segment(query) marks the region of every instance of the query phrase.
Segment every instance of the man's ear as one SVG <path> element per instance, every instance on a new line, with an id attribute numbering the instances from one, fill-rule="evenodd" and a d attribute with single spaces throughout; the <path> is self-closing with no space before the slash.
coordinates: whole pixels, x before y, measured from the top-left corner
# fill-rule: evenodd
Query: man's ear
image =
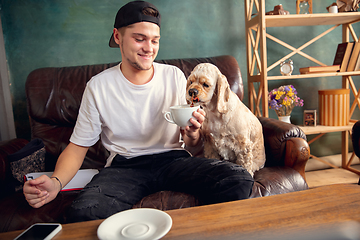
<path id="1" fill-rule="evenodd" d="M 120 45 L 121 39 L 121 34 L 118 29 L 114 28 L 113 31 L 114 40 L 120 47 L 121 43 Z"/>
<path id="2" fill-rule="evenodd" d="M 229 99 L 231 89 L 230 91 L 230 89 L 229 85 L 225 76 L 219 72 L 218 74 L 217 83 L 217 105 L 217 109 L 219 113 L 226 113 L 228 109 L 227 108 L 227 103 Z"/>

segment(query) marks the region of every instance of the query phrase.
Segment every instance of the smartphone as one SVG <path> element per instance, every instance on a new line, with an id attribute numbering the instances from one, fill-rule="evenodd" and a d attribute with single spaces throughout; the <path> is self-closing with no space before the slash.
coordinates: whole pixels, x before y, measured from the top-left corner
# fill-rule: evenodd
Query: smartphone
<path id="1" fill-rule="evenodd" d="M 57 223 L 36 223 L 38 224 L 34 224 L 27 229 L 14 239 L 15 240 L 49 240 L 53 238 L 62 228 L 61 224 Z"/>

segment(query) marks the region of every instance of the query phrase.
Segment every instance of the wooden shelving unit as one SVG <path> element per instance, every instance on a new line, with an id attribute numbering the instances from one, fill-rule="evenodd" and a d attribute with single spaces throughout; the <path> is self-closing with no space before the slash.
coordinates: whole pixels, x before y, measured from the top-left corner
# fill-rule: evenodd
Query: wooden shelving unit
<path id="1" fill-rule="evenodd" d="M 351 167 L 351 162 L 355 159 L 355 155 L 356 154 L 352 153 L 349 159 L 348 152 L 348 141 L 343 141 L 346 137 L 348 138 L 354 123 L 351 122 L 349 125 L 345 126 L 325 126 L 319 125 L 315 127 L 303 126 L 299 126 L 303 131 L 306 135 L 318 135 L 312 139 L 312 140 L 308 142 L 309 146 L 311 144 L 323 136 L 328 133 L 337 132 L 342 132 L 342 168 L 349 170 L 360 175 L 360 171 Z M 338 168 L 338 167 L 322 159 L 311 154 L 310 153 L 310 157 L 322 162 L 334 168 Z"/>
<path id="2" fill-rule="evenodd" d="M 247 56 L 247 73 L 249 97 L 249 108 L 255 115 L 268 117 L 268 81 L 273 80 L 300 79 L 309 78 L 342 76 L 342 88 L 350 89 L 355 96 L 355 100 L 351 106 L 349 120 L 353 114 L 356 107 L 360 107 L 360 94 L 356 88 L 353 81 L 352 76 L 360 75 L 360 71 L 348 72 L 324 73 L 298 75 L 284 76 L 268 76 L 268 72 L 296 54 L 298 54 L 321 66 L 327 66 L 314 57 L 301 51 L 338 27 L 342 27 L 342 42 L 350 42 L 350 35 L 353 41 L 358 41 L 358 39 L 352 25 L 360 21 L 360 13 L 356 12 L 346 13 L 341 13 L 301 14 L 279 15 L 265 15 L 265 0 L 245 0 L 245 17 Z M 328 25 L 328 29 L 312 39 L 306 42 L 301 46 L 296 48 L 285 42 L 267 33 L 267 28 L 276 27 L 307 26 L 315 26 L 318 25 Z M 311 143 L 327 133 L 332 132 L 342 132 L 342 167 L 354 172 L 360 175 L 359 171 L 350 167 L 351 162 L 355 156 L 352 156 L 348 162 L 349 133 L 351 133 L 352 123 L 347 126 L 341 127 L 329 127 L 325 126 L 309 127 L 301 127 L 306 135 L 318 134 Z M 267 38 L 291 50 L 291 52 L 268 67 L 267 56 Z M 258 83 L 258 87 L 253 83 Z"/>

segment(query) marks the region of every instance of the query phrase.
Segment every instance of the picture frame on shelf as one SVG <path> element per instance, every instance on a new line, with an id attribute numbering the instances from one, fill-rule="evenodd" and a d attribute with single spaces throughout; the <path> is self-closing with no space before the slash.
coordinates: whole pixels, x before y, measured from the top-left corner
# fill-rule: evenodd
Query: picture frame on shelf
<path id="1" fill-rule="evenodd" d="M 304 120 L 303 125 L 306 126 L 311 126 L 315 127 L 317 122 L 317 117 L 316 110 L 304 110 Z"/>

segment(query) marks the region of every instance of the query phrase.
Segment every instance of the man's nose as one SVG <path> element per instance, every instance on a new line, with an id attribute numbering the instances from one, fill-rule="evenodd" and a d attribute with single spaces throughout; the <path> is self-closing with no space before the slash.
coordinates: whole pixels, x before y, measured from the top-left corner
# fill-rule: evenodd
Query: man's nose
<path id="1" fill-rule="evenodd" d="M 189 91 L 188 91 L 190 96 L 197 96 L 198 94 L 198 90 L 196 89 L 189 89 Z"/>
<path id="2" fill-rule="evenodd" d="M 143 49 L 145 52 L 152 52 L 153 50 L 153 43 L 152 45 L 151 41 L 148 41 L 144 44 Z"/>

